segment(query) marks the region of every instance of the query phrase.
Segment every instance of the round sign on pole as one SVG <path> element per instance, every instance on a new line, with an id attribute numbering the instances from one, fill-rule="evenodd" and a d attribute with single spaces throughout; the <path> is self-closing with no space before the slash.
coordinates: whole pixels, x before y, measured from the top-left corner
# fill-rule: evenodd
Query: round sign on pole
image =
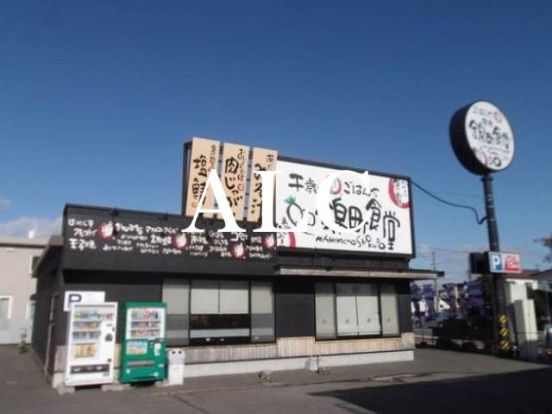
<path id="1" fill-rule="evenodd" d="M 514 135 L 508 120 L 497 106 L 487 101 L 477 101 L 460 109 L 453 115 L 450 125 L 450 136 L 453 149 L 457 157 L 463 166 L 474 174 L 483 175 L 504 170 L 512 161 L 514 154 Z"/>

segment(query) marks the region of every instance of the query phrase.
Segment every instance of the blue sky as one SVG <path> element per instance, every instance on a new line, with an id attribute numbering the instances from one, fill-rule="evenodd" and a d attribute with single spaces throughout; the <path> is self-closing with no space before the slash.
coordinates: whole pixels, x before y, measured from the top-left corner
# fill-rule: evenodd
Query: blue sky
<path id="1" fill-rule="evenodd" d="M 182 144 L 194 135 L 277 149 L 287 155 L 406 175 L 451 201 L 473 205 L 484 212 L 480 178 L 464 170 L 454 156 L 447 137 L 450 115 L 459 107 L 482 97 L 495 102 L 508 115 L 516 136 L 517 153 L 511 168 L 495 176 L 495 192 L 502 249 L 521 251 L 526 267 L 541 265 L 545 251 L 532 241 L 551 232 L 552 104 L 552 5 L 545 1 L 380 2 L 372 1 L 154 1 L 3 1 L 0 10 L 0 235 L 24 235 L 32 227 L 41 235 L 57 228 L 64 203 L 72 202 L 159 211 L 179 212 L 180 201 Z M 466 266 L 466 251 L 484 249 L 487 243 L 485 226 L 477 226 L 471 213 L 444 206 L 414 191 L 416 239 L 421 257 L 415 265 L 427 266 L 431 250 L 435 250 L 438 264 L 459 279 Z"/>

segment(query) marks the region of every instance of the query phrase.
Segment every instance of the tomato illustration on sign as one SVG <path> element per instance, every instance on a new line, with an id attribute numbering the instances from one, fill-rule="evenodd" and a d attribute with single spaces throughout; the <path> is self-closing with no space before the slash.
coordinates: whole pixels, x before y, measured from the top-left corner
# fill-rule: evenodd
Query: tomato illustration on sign
<path id="1" fill-rule="evenodd" d="M 394 178 L 389 178 L 388 190 L 390 198 L 394 204 L 401 208 L 409 208 L 410 206 L 409 192 L 408 183 L 406 180 Z"/>
<path id="2" fill-rule="evenodd" d="M 231 253 L 233 257 L 233 258 L 240 259 L 244 259 L 245 257 L 246 251 L 245 247 L 243 243 L 237 243 L 231 246 Z"/>
<path id="3" fill-rule="evenodd" d="M 342 184 L 340 179 L 338 177 L 333 183 L 330 189 L 330 194 L 335 195 L 337 195 L 341 193 L 342 189 Z"/>
<path id="4" fill-rule="evenodd" d="M 189 246 L 189 240 L 188 235 L 184 234 L 178 234 L 173 236 L 173 242 L 172 240 L 173 247 L 180 249 L 183 249 Z"/>
<path id="5" fill-rule="evenodd" d="M 275 248 L 276 244 L 275 236 L 274 234 L 270 234 L 263 237 L 263 247 L 266 249 L 270 250 Z"/>
<path id="6" fill-rule="evenodd" d="M 114 235 L 114 226 L 113 222 L 109 222 L 100 224 L 98 230 L 99 236 L 103 239 L 111 239 Z"/>

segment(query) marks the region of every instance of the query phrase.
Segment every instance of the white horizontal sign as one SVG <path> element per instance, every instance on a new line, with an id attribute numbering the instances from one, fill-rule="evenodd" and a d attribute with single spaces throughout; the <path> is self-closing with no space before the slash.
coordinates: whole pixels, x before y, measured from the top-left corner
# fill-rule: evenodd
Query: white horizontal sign
<path id="1" fill-rule="evenodd" d="M 76 303 L 101 303 L 105 302 L 105 291 L 66 291 L 64 298 L 64 311 L 67 312 L 71 310 L 71 304 Z"/>
<path id="2" fill-rule="evenodd" d="M 489 268 L 491 273 L 522 273 L 521 258 L 519 254 L 515 253 L 493 252 L 489 252 L 488 256 L 489 260 Z"/>
<path id="3" fill-rule="evenodd" d="M 330 190 L 330 211 L 335 223 L 346 231 L 338 232 L 323 223 L 316 206 L 319 188 L 325 178 L 340 170 L 305 164 L 278 160 L 277 165 L 275 208 L 275 220 L 278 228 L 294 228 L 307 215 L 309 220 L 305 232 L 278 233 L 278 246 L 282 247 L 384 253 L 407 255 L 413 255 L 409 185 L 406 180 L 386 176 L 370 174 L 366 182 L 360 174 L 344 173 L 335 179 Z M 358 230 L 350 233 L 345 230 L 361 226 Z"/>

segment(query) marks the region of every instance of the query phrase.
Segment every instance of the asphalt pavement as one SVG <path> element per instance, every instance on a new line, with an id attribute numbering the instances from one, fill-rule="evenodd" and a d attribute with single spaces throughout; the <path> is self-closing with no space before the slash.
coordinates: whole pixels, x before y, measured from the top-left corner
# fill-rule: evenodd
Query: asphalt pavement
<path id="1" fill-rule="evenodd" d="M 297 413 L 414 413 L 418 412 L 443 413 L 552 413 L 552 403 L 548 393 L 552 379 L 552 366 L 496 358 L 485 355 L 428 349 L 416 350 L 415 361 L 334 368 L 323 375 L 302 370 L 275 372 L 267 379 L 255 374 L 196 378 L 188 379 L 182 387 L 137 387 L 130 390 L 104 392 L 97 388 L 81 389 L 70 395 L 60 395 L 48 385 L 31 353 L 19 354 L 15 347 L 0 347 L 0 413 L 100 413 L 104 414 L 117 413 Z"/>

